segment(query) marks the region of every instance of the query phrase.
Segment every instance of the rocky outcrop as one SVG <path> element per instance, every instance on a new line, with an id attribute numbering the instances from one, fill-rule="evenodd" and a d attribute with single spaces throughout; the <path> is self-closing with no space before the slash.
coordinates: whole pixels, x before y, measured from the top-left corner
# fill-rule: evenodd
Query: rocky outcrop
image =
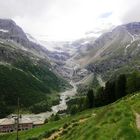
<path id="1" fill-rule="evenodd" d="M 49 52 L 46 48 L 40 45 L 30 41 L 27 37 L 23 30 L 17 25 L 16 24 L 13 20 L 7 19 L 0 19 L 0 38 L 8 41 L 13 41 L 21 45 L 21 46 L 25 46 L 24 47 L 31 50 L 39 55 L 41 55 L 45 58 L 47 58 L 47 55 Z"/>

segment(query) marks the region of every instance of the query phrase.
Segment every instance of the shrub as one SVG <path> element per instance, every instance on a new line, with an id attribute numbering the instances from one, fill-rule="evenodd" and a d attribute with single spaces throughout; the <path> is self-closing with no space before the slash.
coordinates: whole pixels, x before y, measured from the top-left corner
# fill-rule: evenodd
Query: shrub
<path id="1" fill-rule="evenodd" d="M 64 130 L 65 129 L 70 125 L 69 123 L 65 123 L 63 126 Z"/>

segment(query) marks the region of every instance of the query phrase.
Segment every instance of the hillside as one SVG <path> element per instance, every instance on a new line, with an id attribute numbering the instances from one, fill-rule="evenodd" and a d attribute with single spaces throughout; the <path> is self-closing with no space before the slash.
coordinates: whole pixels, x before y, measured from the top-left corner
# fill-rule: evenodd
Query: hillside
<path id="1" fill-rule="evenodd" d="M 66 140 L 64 139 L 71 140 L 69 139 L 78 140 L 86 139 L 88 140 L 97 139 L 98 140 L 118 139 L 116 140 L 123 139 L 127 140 L 130 139 L 138 139 L 140 138 L 140 134 L 137 128 L 135 114 L 136 112 L 139 113 L 139 101 L 138 101 L 140 97 L 138 92 L 138 94 L 127 97 L 124 98 L 110 105 L 94 110 L 89 113 L 91 113 L 89 117 L 85 118 L 81 124 L 76 126 L 70 130 L 67 131 L 66 134 L 62 135 L 59 139 L 62 140 Z"/>
<path id="2" fill-rule="evenodd" d="M 42 46 L 41 46 L 30 41 L 26 36 L 22 29 L 15 24 L 13 20 L 4 20 L 0 19 L 0 76 L 0 112 L 0 117 L 4 117 L 15 111 L 17 103 L 17 98 L 20 98 L 20 102 L 21 108 L 29 111 L 38 112 L 49 110 L 53 102 L 59 99 L 57 93 L 66 88 L 70 85 L 56 73 L 54 72 L 49 59 L 48 58 L 48 50 Z M 54 101 L 50 101 L 53 99 L 49 96 L 52 94 L 55 95 Z M 37 107 L 41 109 L 36 110 Z"/>
<path id="3" fill-rule="evenodd" d="M 46 140 L 45 139 L 44 137 L 52 137 L 52 135 L 56 137 L 57 139 L 62 140 L 84 140 L 82 139 L 90 140 L 94 139 L 98 140 L 102 140 L 115 139 L 120 140 L 122 139 L 129 140 L 133 139 L 138 140 L 140 139 L 140 133 L 138 129 L 139 123 L 139 119 L 138 114 L 140 114 L 140 103 L 139 101 L 140 97 L 140 93 L 134 93 L 136 94 L 129 95 L 109 105 L 102 107 L 85 111 L 70 117 L 65 117 L 58 121 L 51 121 L 43 126 L 39 128 L 35 128 L 31 130 L 24 132 L 20 132 L 20 140 L 24 140 L 28 139 L 33 140 L 33 138 L 37 140 L 42 139 Z M 17 137 L 15 133 L 11 134 L 7 134 L 2 136 L 1 134 L 0 138 L 2 140 L 13 140 Z"/>
<path id="4" fill-rule="evenodd" d="M 29 39 L 25 32 L 12 20 L 10 19 L 0 19 L 0 38 L 10 43 L 11 44 L 18 44 L 18 45 L 21 49 L 26 50 L 30 52 L 31 52 L 39 57 L 48 59 L 48 55 L 49 51 L 45 48 L 39 44 L 37 44 L 37 43 L 30 40 Z"/>
<path id="5" fill-rule="evenodd" d="M 59 50 L 54 52 L 52 56 L 56 56 L 57 64 L 58 64 L 56 68 L 61 75 L 67 71 L 63 72 L 62 73 L 63 69 L 66 69 L 71 66 L 75 71 L 75 75 L 73 75 L 73 80 L 77 82 L 78 80 L 82 80 L 82 78 L 85 78 L 93 74 L 95 77 L 92 76 L 91 79 L 94 78 L 96 79 L 97 75 L 100 75 L 103 80 L 104 81 L 108 80 L 112 75 L 117 74 L 130 72 L 134 70 L 139 70 L 140 68 L 140 62 L 139 64 L 140 54 L 140 23 L 138 22 L 134 22 L 130 23 L 118 26 L 108 32 L 104 33 L 100 36 L 97 38 L 93 38 L 95 37 L 80 39 L 73 42 L 67 42 L 63 47 L 62 43 L 61 50 L 64 53 L 59 53 L 59 56 L 58 54 Z M 82 70 L 87 70 L 87 71 L 83 77 L 82 77 L 81 73 L 84 74 Z M 64 48 L 71 48 L 71 52 L 68 51 Z M 65 73 L 64 77 L 66 77 L 70 74 Z M 71 72 L 68 68 L 67 72 L 71 73 Z M 59 58 L 64 58 L 66 59 L 61 59 Z"/>
<path id="6" fill-rule="evenodd" d="M 124 71 L 129 68 L 130 69 L 139 69 L 139 61 L 140 55 L 139 57 L 140 47 L 140 23 L 138 22 L 133 22 L 131 23 L 122 25 L 115 27 L 112 31 L 104 33 L 99 37 L 96 39 L 91 41 L 87 40 L 87 43 L 85 39 L 85 44 L 81 43 L 80 41 L 72 44 L 74 47 L 78 47 L 79 49 L 75 53 L 72 58 L 75 63 L 79 64 L 80 68 L 85 68 L 92 72 L 97 74 L 101 74 L 105 78 L 109 79 L 108 75 L 112 74 L 113 71 Z"/>

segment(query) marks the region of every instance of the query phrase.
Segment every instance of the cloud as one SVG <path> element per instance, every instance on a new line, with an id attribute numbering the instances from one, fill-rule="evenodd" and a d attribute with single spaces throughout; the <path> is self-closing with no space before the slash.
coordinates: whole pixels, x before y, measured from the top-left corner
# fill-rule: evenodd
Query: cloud
<path id="1" fill-rule="evenodd" d="M 134 0 L 136 1 L 129 0 L 125 0 L 125 9 L 126 9 L 124 13 L 121 17 L 120 19 L 122 23 L 136 22 L 134 21 L 139 22 L 140 22 L 140 0 Z"/>
<path id="2" fill-rule="evenodd" d="M 101 14 L 99 18 L 107 18 L 111 16 L 112 14 L 112 12 L 105 12 L 107 13 L 103 13 L 102 16 Z"/>
<path id="3" fill-rule="evenodd" d="M 0 0 L 0 18 L 11 18 L 16 21 L 17 24 L 23 28 L 25 32 L 27 32 L 40 39 L 44 39 L 57 40 L 72 40 L 83 36 L 86 32 L 91 31 L 95 31 L 100 28 L 100 30 L 104 30 L 108 29 L 113 26 L 134 21 L 140 21 L 140 15 L 139 17 L 140 9 L 140 0 L 83 0 Z"/>
<path id="4" fill-rule="evenodd" d="M 31 17 L 29 16 L 35 17 L 41 15 L 44 10 L 44 8 L 47 8 L 47 4 L 49 6 L 51 0 L 0 0 L 0 17 L 3 18 L 9 18 L 22 17 L 26 17 L 24 16 Z"/>

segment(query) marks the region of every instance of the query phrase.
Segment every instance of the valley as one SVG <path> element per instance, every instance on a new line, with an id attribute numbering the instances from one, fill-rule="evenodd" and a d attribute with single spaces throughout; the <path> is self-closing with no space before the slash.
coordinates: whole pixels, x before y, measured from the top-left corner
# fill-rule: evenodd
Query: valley
<path id="1" fill-rule="evenodd" d="M 25 118 L 29 118 L 35 122 L 41 121 L 45 121 L 45 120 L 50 118 L 53 113 L 55 115 L 57 112 L 66 110 L 67 108 L 67 101 L 75 97 L 77 93 L 77 85 L 82 83 L 86 77 L 90 76 L 90 74 L 86 73 L 82 78 L 80 74 L 77 78 L 77 74 L 76 71 L 79 67 L 79 64 L 76 64 L 71 58 L 69 59 L 64 63 L 66 63 L 63 67 L 63 68 L 60 67 L 59 69 L 63 69 L 65 71 L 60 71 L 64 74 L 65 72 L 64 78 L 69 81 L 69 82 L 72 87 L 70 89 L 66 89 L 64 92 L 60 92 L 59 95 L 60 96 L 59 99 L 60 99 L 59 104 L 52 106 L 51 109 L 52 111 L 43 112 L 38 114 L 22 114 L 22 117 Z M 103 80 L 102 82 L 100 75 L 98 78 L 101 84 L 103 84 Z M 79 70 L 82 71 L 82 69 Z"/>
<path id="2" fill-rule="evenodd" d="M 60 93 L 59 92 L 60 100 L 58 105 L 55 105 L 51 107 L 52 111 L 43 112 L 38 114 L 30 114 L 32 113 L 28 114 L 22 114 L 22 118 L 28 118 L 32 120 L 34 122 L 42 121 L 43 122 L 47 119 L 49 119 L 53 113 L 55 115 L 57 112 L 62 111 L 67 109 L 67 104 L 65 103 L 76 95 L 76 91 L 77 87 L 76 89 L 76 84 L 71 81 L 70 83 L 73 87 L 70 89 Z"/>
<path id="3" fill-rule="evenodd" d="M 25 132 L 25 131 L 19 132 L 20 138 L 26 140 L 55 139 L 66 140 L 80 140 L 88 138 L 89 140 L 96 139 L 119 139 L 123 138 L 127 140 L 128 137 L 139 139 L 139 118 L 140 80 L 140 45 L 140 23 L 136 22 L 118 26 L 111 31 L 103 34 L 99 38 L 92 37 L 88 38 L 86 37 L 75 41 L 57 42 L 42 42 L 35 39 L 30 35 L 25 33 L 14 21 L 0 19 L 0 76 L 0 117 L 4 118 L 10 115 L 17 114 L 17 99 L 20 99 L 20 107 L 19 112 L 24 120 L 28 119 L 32 121 L 33 128 Z M 16 134 L 13 132 L 9 134 L 0 135 L 0 139 L 5 140 L 9 139 L 10 140 L 15 139 Z M 41 123 L 38 128 L 34 128 L 38 122 Z M 111 131 L 109 134 L 108 132 L 111 127 Z"/>
<path id="4" fill-rule="evenodd" d="M 46 0 L 0 0 L 0 140 L 140 140 L 140 13 L 140 0 Z"/>

